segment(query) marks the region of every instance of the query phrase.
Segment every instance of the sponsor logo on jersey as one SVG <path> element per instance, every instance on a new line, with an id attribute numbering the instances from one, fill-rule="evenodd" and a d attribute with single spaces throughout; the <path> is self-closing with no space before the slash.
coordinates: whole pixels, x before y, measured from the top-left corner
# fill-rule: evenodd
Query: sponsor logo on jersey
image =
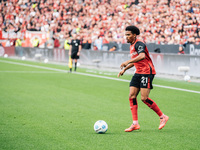
<path id="1" fill-rule="evenodd" d="M 132 54 L 131 52 L 131 56 L 133 56 L 137 54 L 137 52 L 133 52 Z"/>

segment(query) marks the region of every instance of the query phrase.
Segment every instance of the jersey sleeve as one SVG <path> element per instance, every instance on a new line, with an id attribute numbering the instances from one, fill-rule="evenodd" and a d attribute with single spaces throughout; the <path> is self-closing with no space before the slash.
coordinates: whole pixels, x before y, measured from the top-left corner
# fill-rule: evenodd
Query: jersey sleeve
<path id="1" fill-rule="evenodd" d="M 146 46 L 143 42 L 139 41 L 135 44 L 135 50 L 136 50 L 138 54 L 143 53 L 145 53 L 145 48 Z"/>

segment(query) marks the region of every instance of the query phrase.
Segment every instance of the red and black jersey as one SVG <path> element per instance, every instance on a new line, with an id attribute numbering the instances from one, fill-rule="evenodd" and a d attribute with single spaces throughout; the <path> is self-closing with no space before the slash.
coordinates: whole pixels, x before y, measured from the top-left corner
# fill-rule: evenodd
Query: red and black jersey
<path id="1" fill-rule="evenodd" d="M 132 59 L 136 57 L 141 53 L 145 53 L 145 59 L 139 61 L 135 63 L 134 62 L 135 69 L 136 67 L 136 72 L 134 73 L 141 74 L 156 74 L 155 68 L 151 59 L 147 48 L 145 44 L 143 44 L 145 43 L 137 39 L 136 40 L 130 47 L 130 54 Z"/>

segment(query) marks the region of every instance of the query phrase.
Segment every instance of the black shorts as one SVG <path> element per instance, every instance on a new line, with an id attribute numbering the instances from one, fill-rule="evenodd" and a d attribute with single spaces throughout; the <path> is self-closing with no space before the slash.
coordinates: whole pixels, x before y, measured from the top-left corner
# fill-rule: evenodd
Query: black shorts
<path id="1" fill-rule="evenodd" d="M 152 84 L 154 77 L 154 75 L 152 74 L 134 74 L 134 75 L 131 80 L 130 85 L 131 86 L 133 86 L 139 88 L 146 88 L 153 89 L 153 85 Z"/>
<path id="2" fill-rule="evenodd" d="M 79 59 L 79 56 L 76 54 L 79 52 L 72 52 L 71 57 L 71 59 Z"/>

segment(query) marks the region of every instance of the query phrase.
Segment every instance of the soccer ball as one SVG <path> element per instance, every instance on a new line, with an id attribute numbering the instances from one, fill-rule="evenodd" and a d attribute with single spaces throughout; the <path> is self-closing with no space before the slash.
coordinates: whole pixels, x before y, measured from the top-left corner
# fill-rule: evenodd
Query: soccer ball
<path id="1" fill-rule="evenodd" d="M 24 55 L 21 59 L 24 60 L 26 59 Z"/>
<path id="2" fill-rule="evenodd" d="M 94 125 L 94 129 L 96 133 L 105 133 L 107 131 L 108 127 L 108 126 L 106 122 L 102 120 L 98 120 Z"/>
<path id="3" fill-rule="evenodd" d="M 44 63 L 48 63 L 48 59 L 44 59 Z"/>
<path id="4" fill-rule="evenodd" d="M 4 54 L 4 57 L 7 58 L 8 56 L 8 54 Z"/>
<path id="5" fill-rule="evenodd" d="M 190 76 L 189 75 L 185 75 L 184 78 L 185 81 L 189 81 L 190 80 Z"/>

